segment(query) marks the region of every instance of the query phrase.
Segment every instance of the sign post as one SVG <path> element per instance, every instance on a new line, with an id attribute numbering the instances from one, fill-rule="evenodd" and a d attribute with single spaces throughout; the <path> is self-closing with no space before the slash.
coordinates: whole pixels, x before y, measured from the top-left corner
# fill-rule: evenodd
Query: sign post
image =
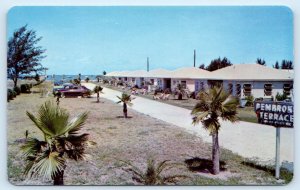
<path id="1" fill-rule="evenodd" d="M 275 178 L 278 179 L 280 178 L 280 127 L 276 127 L 276 155 L 275 160 L 276 164 L 275 162 L 276 166 L 275 173 Z"/>
<path id="2" fill-rule="evenodd" d="M 293 103 L 291 102 L 271 102 L 255 101 L 254 104 L 254 110 L 256 113 L 258 118 L 258 122 L 264 124 L 274 126 L 276 129 L 276 143 L 275 164 L 275 177 L 276 179 L 280 179 L 280 128 L 283 127 L 289 128 L 293 128 L 293 118 L 294 120 L 293 111 Z"/>

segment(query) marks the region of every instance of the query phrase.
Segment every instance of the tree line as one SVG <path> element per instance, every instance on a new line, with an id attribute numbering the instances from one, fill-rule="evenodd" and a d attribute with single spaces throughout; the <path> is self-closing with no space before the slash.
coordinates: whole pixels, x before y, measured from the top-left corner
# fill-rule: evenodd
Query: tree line
<path id="1" fill-rule="evenodd" d="M 201 69 L 203 69 L 209 71 L 213 71 L 230 66 L 232 65 L 231 61 L 227 58 L 225 57 L 221 59 L 220 56 L 219 58 L 212 60 L 208 66 L 205 66 L 205 64 L 202 64 L 198 67 Z M 293 62 L 289 60 L 282 60 L 281 65 L 277 60 L 276 62 L 273 66 L 273 68 L 278 69 L 294 69 Z M 262 66 L 267 66 L 265 60 L 257 57 L 256 64 L 264 65 Z"/>

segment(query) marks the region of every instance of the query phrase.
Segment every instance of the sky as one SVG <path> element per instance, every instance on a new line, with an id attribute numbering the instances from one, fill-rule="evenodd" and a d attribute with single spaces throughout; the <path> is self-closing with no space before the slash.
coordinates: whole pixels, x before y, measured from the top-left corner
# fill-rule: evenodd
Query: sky
<path id="1" fill-rule="evenodd" d="M 213 59 L 227 57 L 233 64 L 254 63 L 258 57 L 265 60 L 268 66 L 272 66 L 276 62 L 284 59 L 293 60 L 293 13 L 286 7 L 247 7 L 243 6 L 229 7 L 219 7 L 199 6 L 189 7 L 185 6 L 179 7 L 110 7 L 15 7 L 10 10 L 7 17 L 7 40 L 11 37 L 15 30 L 27 24 L 27 28 L 35 30 L 38 36 L 42 36 L 42 40 L 37 44 L 46 49 L 46 58 L 41 61 L 42 65 L 48 68 L 47 74 L 102 74 L 103 71 L 146 70 L 146 61 L 148 56 L 150 61 L 150 69 L 164 68 L 172 70 L 182 67 L 193 67 L 193 53 L 196 49 L 196 65 L 204 64 L 208 65 Z"/>

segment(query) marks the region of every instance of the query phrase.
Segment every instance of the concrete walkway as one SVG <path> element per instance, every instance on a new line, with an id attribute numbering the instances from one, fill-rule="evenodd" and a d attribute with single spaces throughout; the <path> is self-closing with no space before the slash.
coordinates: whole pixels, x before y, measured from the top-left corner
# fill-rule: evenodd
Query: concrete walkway
<path id="1" fill-rule="evenodd" d="M 219 142 L 222 147 L 230 150 L 246 158 L 256 158 L 262 162 L 268 162 L 271 160 L 275 161 L 275 127 L 270 126 L 239 121 L 241 122 L 233 124 L 229 122 L 221 122 L 221 129 L 219 135 Z M 132 109 L 150 116 L 164 121 L 185 129 L 190 133 L 195 134 L 202 138 L 206 142 L 212 143 L 211 137 L 207 131 L 201 125 L 193 126 L 192 124 L 191 111 L 183 108 L 140 97 L 134 97 Z M 294 151 L 294 129 L 281 128 L 281 151 L 280 161 L 285 163 L 285 167 L 292 168 L 294 157 L 293 153 Z M 116 96 L 120 96 L 122 92 L 105 88 L 103 89 L 104 94 L 101 94 L 101 97 L 117 102 L 118 100 Z M 85 84 L 89 88 L 93 88 L 93 84 Z M 130 116 L 130 109 L 129 114 Z"/>

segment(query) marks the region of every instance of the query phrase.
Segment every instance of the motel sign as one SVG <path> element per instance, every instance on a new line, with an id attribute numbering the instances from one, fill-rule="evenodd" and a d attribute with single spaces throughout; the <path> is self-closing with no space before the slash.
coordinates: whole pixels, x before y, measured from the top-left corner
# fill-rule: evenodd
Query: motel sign
<path id="1" fill-rule="evenodd" d="M 293 128 L 293 123 L 294 117 L 293 113 L 294 111 L 292 102 L 269 102 L 255 101 L 254 104 L 254 110 L 257 114 L 258 122 L 262 124 L 271 125 L 277 127 L 284 127 Z"/>
<path id="2" fill-rule="evenodd" d="M 278 179 L 280 178 L 280 127 L 284 127 L 293 128 L 293 122 L 294 118 L 293 111 L 293 103 L 291 102 L 269 102 L 255 101 L 254 104 L 254 110 L 257 115 L 258 119 L 258 122 L 263 124 L 270 125 L 276 127 L 276 143 L 275 164 L 275 178 Z"/>

